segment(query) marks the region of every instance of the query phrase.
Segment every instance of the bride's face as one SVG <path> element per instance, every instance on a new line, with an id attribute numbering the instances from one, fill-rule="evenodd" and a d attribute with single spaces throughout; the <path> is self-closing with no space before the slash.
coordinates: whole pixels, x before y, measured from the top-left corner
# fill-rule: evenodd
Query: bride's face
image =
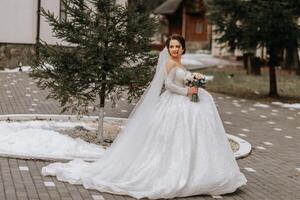
<path id="1" fill-rule="evenodd" d="M 169 52 L 172 57 L 176 58 L 182 55 L 183 49 L 179 41 L 178 40 L 172 39 L 171 41 L 170 39 L 169 48 Z"/>

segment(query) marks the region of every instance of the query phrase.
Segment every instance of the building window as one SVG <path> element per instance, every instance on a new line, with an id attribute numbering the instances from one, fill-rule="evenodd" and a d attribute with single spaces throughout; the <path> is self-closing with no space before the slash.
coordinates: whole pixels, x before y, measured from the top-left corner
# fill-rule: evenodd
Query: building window
<path id="1" fill-rule="evenodd" d="M 196 28 L 195 32 L 198 33 L 203 33 L 204 29 L 203 31 L 204 27 L 204 25 L 202 21 L 197 21 L 196 24 L 195 30 Z"/>
<path id="2" fill-rule="evenodd" d="M 62 22 L 66 21 L 67 17 L 67 15 L 65 3 L 63 0 L 60 0 L 60 22 Z"/>

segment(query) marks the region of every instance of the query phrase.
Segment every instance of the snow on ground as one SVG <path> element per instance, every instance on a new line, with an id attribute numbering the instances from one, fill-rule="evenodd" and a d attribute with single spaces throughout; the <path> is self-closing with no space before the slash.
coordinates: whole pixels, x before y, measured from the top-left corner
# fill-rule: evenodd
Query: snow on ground
<path id="1" fill-rule="evenodd" d="M 103 147 L 93 144 L 88 143 L 78 138 L 74 139 L 66 135 L 61 134 L 54 130 L 57 128 L 71 128 L 77 126 L 82 126 L 85 128 L 90 130 L 95 128 L 88 126 L 82 122 L 78 123 L 69 122 L 41 121 L 13 122 L 0 121 L 0 154 L 8 154 L 10 155 L 30 157 L 68 159 L 80 158 L 88 160 L 93 160 L 99 158 L 103 153 L 105 151 Z"/>
<path id="2" fill-rule="evenodd" d="M 256 107 L 267 108 L 271 107 L 269 105 L 260 103 L 256 103 L 252 106 Z"/>
<path id="3" fill-rule="evenodd" d="M 57 130 L 79 126 L 92 131 L 97 130 L 97 125 L 94 121 L 76 122 L 72 122 L 49 120 L 36 120 L 32 121 L 0 121 L 0 155 L 4 156 L 8 156 L 23 158 L 53 159 L 65 159 L 72 160 L 77 158 L 88 161 L 94 161 L 98 159 L 105 153 L 105 147 L 85 142 L 80 138 L 75 139 L 63 134 L 60 134 Z M 227 136 L 241 145 L 239 151 L 235 152 L 236 159 L 244 155 L 243 150 L 251 144 L 245 141 L 241 142 L 241 139 L 234 139 L 232 135 Z M 112 122 L 127 120 L 119 118 L 106 118 Z"/>
<path id="4" fill-rule="evenodd" d="M 288 104 L 289 103 L 276 102 L 272 102 L 272 104 L 281 106 L 282 107 L 287 108 L 291 108 L 300 109 L 300 103 Z"/>
<path id="5" fill-rule="evenodd" d="M 0 69 L 0 72 L 9 73 L 15 72 L 19 72 L 20 70 L 18 69 L 20 69 L 18 66 L 17 68 L 11 69 L 6 68 L 3 70 L 1 71 Z M 31 71 L 31 66 L 21 66 L 21 71 L 23 72 L 27 72 Z M 44 68 L 45 67 L 49 69 L 53 69 L 53 66 L 49 64 L 45 64 Z"/>
<path id="6" fill-rule="evenodd" d="M 289 103 L 276 102 L 272 102 L 273 105 L 277 105 L 285 108 L 289 108 L 300 109 L 300 103 L 288 104 Z M 253 105 L 254 107 L 269 108 L 270 106 L 266 104 L 263 104 L 258 102 Z"/>
<path id="7" fill-rule="evenodd" d="M 206 80 L 209 81 L 213 81 L 214 77 L 213 75 L 204 75 Z"/>
<path id="8" fill-rule="evenodd" d="M 0 72 L 12 73 L 10 72 L 19 72 L 19 67 L 13 69 L 9 69 L 5 68 L 2 72 L 1 70 Z M 31 71 L 31 67 L 29 66 L 21 66 L 22 72 L 26 72 Z"/>
<path id="9" fill-rule="evenodd" d="M 238 63 L 236 62 L 230 61 L 214 57 L 213 55 L 209 54 L 204 54 L 196 53 L 190 54 L 192 53 L 187 53 L 183 55 L 182 60 L 182 64 L 186 66 L 187 66 L 188 69 L 197 69 L 211 67 L 222 66 L 231 65 L 235 65 Z"/>

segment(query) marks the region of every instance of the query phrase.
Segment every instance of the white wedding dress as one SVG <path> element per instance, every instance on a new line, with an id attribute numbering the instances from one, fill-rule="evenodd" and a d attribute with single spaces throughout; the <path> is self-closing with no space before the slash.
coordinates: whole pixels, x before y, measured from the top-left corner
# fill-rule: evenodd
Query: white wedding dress
<path id="1" fill-rule="evenodd" d="M 127 195 L 137 198 L 145 197 L 152 199 L 182 197 L 202 194 L 217 195 L 234 192 L 239 187 L 246 184 L 247 180 L 240 171 L 231 149 L 222 123 L 212 97 L 206 90 L 200 88 L 198 93 L 200 102 L 191 102 L 187 95 L 187 90 L 184 86 L 184 77 L 191 73 L 182 67 L 175 67 L 167 74 L 164 80 L 166 89 L 159 97 L 158 101 L 152 109 L 152 117 L 148 119 L 146 123 L 140 125 L 140 133 L 133 134 L 133 129 L 121 133 L 98 161 L 91 163 L 76 159 L 68 163 L 54 163 L 42 168 L 42 174 L 56 176 L 59 180 L 68 182 L 72 184 L 81 184 L 86 188 L 95 189 L 101 192 L 107 192 L 115 194 Z M 133 126 L 138 127 L 139 123 Z"/>

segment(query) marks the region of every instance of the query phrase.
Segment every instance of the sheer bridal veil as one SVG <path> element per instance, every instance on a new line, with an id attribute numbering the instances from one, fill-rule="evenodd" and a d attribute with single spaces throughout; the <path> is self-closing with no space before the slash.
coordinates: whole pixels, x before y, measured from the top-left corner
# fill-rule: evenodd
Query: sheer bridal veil
<path id="1" fill-rule="evenodd" d="M 147 89 L 138 102 L 135 108 L 130 116 L 125 128 L 122 129 L 118 136 L 111 145 L 101 156 L 100 159 L 95 162 L 88 164 L 78 159 L 65 164 L 59 163 L 54 163 L 42 169 L 43 175 L 56 175 L 59 180 L 65 180 L 72 183 L 81 183 L 82 176 L 93 177 L 94 174 L 110 177 L 111 180 L 115 178 L 119 180 L 121 174 L 125 174 L 128 169 L 136 158 L 137 154 L 143 147 L 147 140 L 154 136 L 148 134 L 148 131 L 151 126 L 150 122 L 154 117 L 155 108 L 160 97 L 160 93 L 165 79 L 164 68 L 169 56 L 167 49 L 165 48 L 160 54 L 154 77 Z M 87 187 L 89 182 L 84 182 Z"/>
<path id="2" fill-rule="evenodd" d="M 153 118 L 153 113 L 155 110 L 154 108 L 158 101 L 164 83 L 165 77 L 164 69 L 167 61 L 168 61 L 169 55 L 167 48 L 166 47 L 160 52 L 159 56 L 155 74 L 150 84 L 132 111 L 129 117 L 125 128 L 121 131 L 119 135 L 115 140 L 112 145 L 119 143 L 120 140 L 134 140 L 138 142 L 138 140 L 142 140 L 144 137 L 143 133 L 150 119 Z M 125 138 L 122 137 L 127 137 Z"/>
<path id="3" fill-rule="evenodd" d="M 114 149 L 122 148 L 124 144 L 126 147 L 126 151 L 130 151 L 131 148 L 134 151 L 139 144 L 143 144 L 143 140 L 147 138 L 146 132 L 148 125 L 149 127 L 149 122 L 153 117 L 155 110 L 155 106 L 159 100 L 159 98 L 163 84 L 164 84 L 165 76 L 164 69 L 167 61 L 169 57 L 168 49 L 165 47 L 160 53 L 158 60 L 154 77 L 147 89 L 142 96 L 131 113 L 125 128 L 123 128 L 116 139 L 115 139 L 110 148 L 107 149 L 107 151 L 114 151 Z M 125 144 L 132 144 L 132 140 L 136 144 L 132 146 L 128 146 Z"/>

